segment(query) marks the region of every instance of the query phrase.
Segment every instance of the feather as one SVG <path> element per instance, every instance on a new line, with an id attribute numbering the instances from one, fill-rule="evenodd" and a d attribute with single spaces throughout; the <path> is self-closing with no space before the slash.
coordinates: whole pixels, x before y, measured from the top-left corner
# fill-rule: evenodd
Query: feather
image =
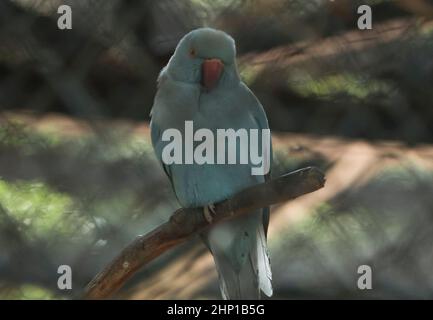
<path id="1" fill-rule="evenodd" d="M 257 229 L 257 239 L 258 237 L 257 246 L 258 267 L 259 285 L 260 289 L 269 297 L 271 297 L 273 293 L 272 282 L 272 275 L 269 256 L 264 228 L 265 226 L 259 225 Z"/>

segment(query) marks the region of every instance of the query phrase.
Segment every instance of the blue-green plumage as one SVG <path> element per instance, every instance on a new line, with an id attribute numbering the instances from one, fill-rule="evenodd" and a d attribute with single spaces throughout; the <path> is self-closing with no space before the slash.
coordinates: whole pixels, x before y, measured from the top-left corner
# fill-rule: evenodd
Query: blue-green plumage
<path id="1" fill-rule="evenodd" d="M 194 129 L 208 128 L 216 135 L 216 129 L 267 129 L 268 125 L 265 113 L 260 103 L 246 85 L 240 81 L 235 62 L 235 47 L 233 39 L 223 32 L 207 28 L 203 28 L 191 32 L 182 39 L 168 65 L 163 69 L 159 78 L 158 89 L 152 110 L 151 133 L 154 150 L 170 180 L 178 200 L 183 207 L 194 207 L 203 206 L 220 201 L 247 187 L 265 181 L 265 175 L 251 175 L 252 164 L 164 164 L 162 160 L 162 151 L 167 142 L 162 141 L 162 131 L 173 128 L 183 132 L 186 121 L 193 121 Z M 212 253 L 219 273 L 221 290 L 224 298 L 237 299 L 254 299 L 259 298 L 260 289 L 268 295 L 272 295 L 271 277 L 265 237 L 269 211 L 265 209 L 248 215 L 219 224 L 202 236 Z M 218 58 L 225 66 L 216 86 L 210 90 L 204 90 L 201 84 L 201 66 L 204 60 Z"/>

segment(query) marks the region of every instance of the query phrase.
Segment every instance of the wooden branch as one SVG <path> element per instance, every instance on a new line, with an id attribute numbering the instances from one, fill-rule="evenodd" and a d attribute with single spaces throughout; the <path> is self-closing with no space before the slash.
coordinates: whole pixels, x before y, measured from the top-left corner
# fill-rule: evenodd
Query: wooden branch
<path id="1" fill-rule="evenodd" d="M 215 204 L 214 212 L 211 223 L 206 219 L 203 208 L 182 208 L 173 213 L 169 220 L 146 235 L 139 236 L 129 245 L 102 271 L 88 284 L 84 298 L 89 299 L 101 299 L 110 297 L 131 277 L 142 267 L 168 250 L 184 242 L 189 238 L 222 221 L 265 207 L 281 202 L 286 201 L 317 190 L 323 187 L 325 182 L 324 174 L 315 167 L 307 167 L 255 186 L 245 189 L 228 199 Z"/>

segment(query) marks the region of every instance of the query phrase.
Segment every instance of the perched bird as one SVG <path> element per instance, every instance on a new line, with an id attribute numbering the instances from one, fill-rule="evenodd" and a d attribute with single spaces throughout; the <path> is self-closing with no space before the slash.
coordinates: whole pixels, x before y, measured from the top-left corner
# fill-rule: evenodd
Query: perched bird
<path id="1" fill-rule="evenodd" d="M 185 130 L 185 121 L 193 121 L 194 129 L 205 128 L 216 134 L 217 129 L 269 129 L 266 115 L 259 101 L 250 90 L 240 79 L 236 63 L 236 50 L 234 40 L 225 32 L 209 28 L 200 28 L 190 32 L 181 39 L 167 65 L 162 70 L 158 79 L 158 87 L 151 113 L 151 135 L 153 147 L 156 154 L 170 180 L 178 200 L 183 207 L 204 207 L 212 209 L 212 204 L 225 199 L 246 188 L 265 181 L 267 175 L 251 175 L 252 163 L 221 164 L 211 163 L 166 164 L 163 160 L 163 150 L 167 143 L 162 137 L 165 130 L 170 129 Z M 201 235 L 213 256 L 219 276 L 220 289 L 224 299 L 260 299 L 260 290 L 268 296 L 272 296 L 271 272 L 266 240 L 266 236 L 269 219 L 269 207 L 216 225 Z"/>

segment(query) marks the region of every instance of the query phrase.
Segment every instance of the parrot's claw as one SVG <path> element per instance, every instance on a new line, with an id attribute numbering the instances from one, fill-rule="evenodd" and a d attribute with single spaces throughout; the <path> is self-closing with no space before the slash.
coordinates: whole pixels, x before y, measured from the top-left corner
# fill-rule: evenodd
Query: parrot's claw
<path id="1" fill-rule="evenodd" d="M 208 223 L 212 223 L 213 219 L 213 215 L 214 216 L 216 212 L 215 211 L 215 205 L 211 203 L 211 204 L 208 205 L 204 207 L 204 216 Z"/>

